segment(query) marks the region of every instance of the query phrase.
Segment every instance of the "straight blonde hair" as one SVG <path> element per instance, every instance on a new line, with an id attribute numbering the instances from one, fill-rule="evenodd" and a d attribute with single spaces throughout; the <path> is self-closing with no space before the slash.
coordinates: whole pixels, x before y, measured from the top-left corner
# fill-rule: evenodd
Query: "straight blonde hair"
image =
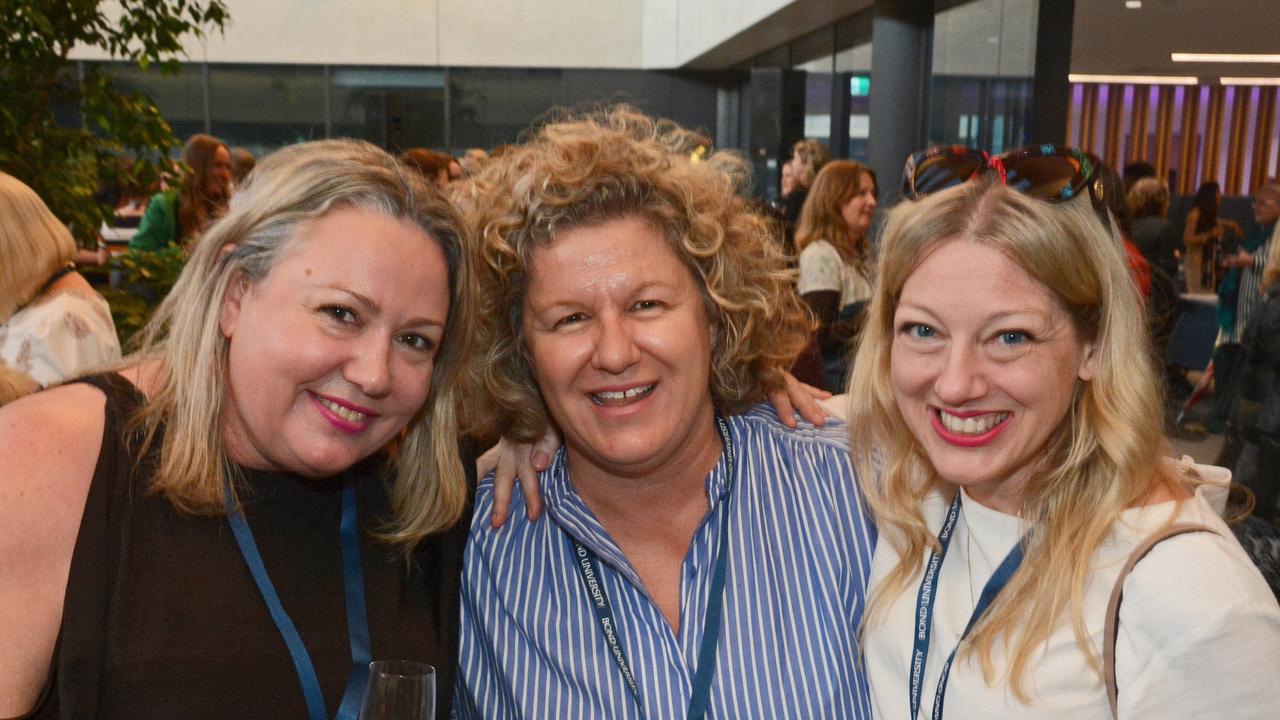
<path id="1" fill-rule="evenodd" d="M 0 324 L 7 323 L 13 313 L 32 300 L 53 273 L 73 260 L 76 248 L 74 240 L 65 225 L 55 217 L 41 198 L 27 185 L 13 176 L 0 172 Z"/>
<path id="2" fill-rule="evenodd" d="M 153 360 L 161 367 L 159 385 L 137 419 L 144 436 L 144 448 L 157 442 L 160 456 L 151 486 L 184 512 L 215 515 L 224 513 L 224 487 L 239 472 L 224 451 L 221 425 L 227 393 L 227 342 L 219 330 L 220 309 L 229 283 L 241 276 L 251 283 L 264 279 L 291 244 L 305 242 L 307 225 L 339 207 L 355 207 L 412 223 L 443 250 L 447 262 L 451 297 L 444 339 L 435 363 L 428 400 L 389 449 L 393 479 L 390 489 L 393 520 L 381 537 L 410 547 L 427 535 L 447 529 L 460 518 L 468 490 L 458 451 L 458 378 L 472 324 L 471 285 L 464 224 L 451 205 L 412 170 L 406 169 L 387 153 L 364 141 L 328 140 L 291 146 L 264 159 L 234 198 L 229 212 L 202 237 L 176 284 L 145 329 L 140 351 L 130 362 Z"/>
<path id="3" fill-rule="evenodd" d="M 939 545 L 921 513 L 921 504 L 930 493 L 952 498 L 958 489 L 939 476 L 906 424 L 894 400 L 890 372 L 896 306 L 906 280 L 930 253 L 944 243 L 957 240 L 977 242 L 1003 253 L 1056 296 L 1070 316 L 1078 337 L 1094 344 L 1095 377 L 1089 382 L 1077 381 L 1071 406 L 1037 462 L 1019 513 L 1034 527 L 1023 564 L 968 638 L 961 652 L 978 654 L 987 683 L 995 682 L 992 649 L 999 640 L 1008 652 L 1007 680 L 1016 697 L 1027 702 L 1024 681 L 1033 661 L 1059 623 L 1068 617 L 1081 651 L 1099 674 L 1102 667 L 1089 641 L 1083 614 L 1085 588 L 1094 555 L 1124 510 L 1173 480 L 1157 470 L 1163 442 L 1160 395 L 1148 349 L 1142 310 L 1136 298 L 1119 239 L 1102 225 L 1084 197 L 1056 207 L 997 184 L 977 181 L 941 192 L 917 203 L 905 202 L 891 213 L 881 243 L 877 277 L 849 388 L 849 423 L 854 459 L 884 542 L 891 543 L 901 558 L 869 601 L 867 626 L 881 621 L 887 605 L 917 579 L 924 552 Z"/>

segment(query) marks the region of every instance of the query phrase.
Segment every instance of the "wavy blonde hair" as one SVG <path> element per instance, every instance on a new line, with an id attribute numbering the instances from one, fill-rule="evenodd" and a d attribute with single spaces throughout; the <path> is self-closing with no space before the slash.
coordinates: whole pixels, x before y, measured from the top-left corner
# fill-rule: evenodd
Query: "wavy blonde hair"
<path id="1" fill-rule="evenodd" d="M 161 369 L 159 384 L 135 422 L 144 434 L 145 444 L 158 443 L 159 459 L 151 485 L 183 512 L 214 515 L 224 513 L 224 486 L 237 471 L 222 443 L 221 421 L 226 393 L 228 344 L 219 329 L 220 307 L 230 282 L 241 275 L 251 283 L 264 279 L 291 244 L 305 242 L 306 225 L 340 207 L 354 207 L 413 223 L 444 251 L 451 288 L 446 330 L 434 367 L 428 400 L 389 449 L 394 477 L 390 489 L 393 518 L 383 538 L 411 546 L 426 535 L 452 527 L 463 512 L 467 489 L 457 445 L 458 380 L 471 324 L 469 265 L 465 253 L 466 229 L 456 211 L 415 171 L 407 169 L 382 150 L 364 141 L 331 140 L 300 144 L 275 152 L 258 165 L 235 197 L 229 210 L 201 239 L 173 289 L 144 331 L 140 352 L 128 362 L 155 360 Z"/>
<path id="2" fill-rule="evenodd" d="M 906 424 L 894 400 L 890 372 L 896 306 L 906 280 L 931 251 L 952 240 L 974 241 L 1003 253 L 1056 296 L 1071 319 L 1078 337 L 1094 344 L 1095 378 L 1077 384 L 1071 405 L 1037 462 L 1038 473 L 1028 486 L 1019 514 L 1034 526 L 1023 565 L 969 636 L 961 652 L 978 654 L 988 684 L 994 682 L 993 646 L 1002 641 L 1010 659 L 1007 678 L 1015 695 L 1025 702 L 1024 678 L 1055 627 L 1068 616 L 1078 645 L 1096 671 L 1102 667 L 1089 641 L 1082 612 L 1091 559 L 1125 509 L 1162 487 L 1176 483 L 1157 469 L 1163 447 L 1161 395 L 1148 349 L 1142 310 L 1134 293 L 1119 239 L 1103 227 L 1084 197 L 1056 207 L 997 184 L 977 181 L 941 192 L 916 203 L 905 202 L 891 212 L 881 243 L 877 278 L 849 387 L 849 423 L 855 462 L 884 541 L 891 543 L 901 558 L 870 599 L 867 624 L 881 621 L 886 606 L 917 578 L 923 553 L 938 545 L 921 512 L 921 502 L 933 492 L 952 498 L 958 489 L 939 476 Z"/>
<path id="3" fill-rule="evenodd" d="M 6 323 L 16 310 L 31 301 L 54 272 L 73 260 L 76 248 L 73 238 L 64 224 L 55 217 L 41 198 L 27 185 L 13 176 L 0 172 L 0 324 Z"/>
<path id="4" fill-rule="evenodd" d="M 476 235 L 477 350 L 469 369 L 478 396 L 469 398 L 472 430 L 481 435 L 499 434 L 523 441 L 539 437 L 550 421 L 523 347 L 521 314 L 533 253 L 568 229 L 629 217 L 643 218 L 661 233 L 696 280 L 714 330 L 710 391 L 717 408 L 731 412 L 763 397 L 765 390 L 783 386 L 783 373 L 804 346 L 810 327 L 807 311 L 795 292 L 793 275 L 769 225 L 735 191 L 735 183 L 747 176 L 746 164 L 740 157 L 722 152 L 694 160 L 693 151 L 707 139 L 672 122 L 654 119 L 625 106 L 548 124 L 526 144 L 514 147 L 487 163 L 481 172 L 458 188 L 455 195 Z"/>

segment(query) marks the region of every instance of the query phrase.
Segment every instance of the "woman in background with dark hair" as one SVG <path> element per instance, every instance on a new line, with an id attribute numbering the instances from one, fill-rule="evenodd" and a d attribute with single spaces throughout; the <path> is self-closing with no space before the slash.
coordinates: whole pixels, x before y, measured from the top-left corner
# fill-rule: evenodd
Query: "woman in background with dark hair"
<path id="1" fill-rule="evenodd" d="M 1220 185 L 1215 181 L 1209 181 L 1202 184 L 1193 198 L 1192 207 L 1186 218 L 1183 236 L 1184 255 L 1183 264 L 1188 293 L 1207 293 L 1215 290 L 1219 274 L 1216 262 L 1218 244 L 1225 234 L 1232 233 L 1238 240 L 1243 234 L 1239 225 L 1232 221 L 1219 219 L 1221 196 Z"/>
<path id="2" fill-rule="evenodd" d="M 182 154 L 182 161 L 186 167 L 178 188 L 164 191 L 153 196 L 140 223 L 138 231 L 130 241 L 129 246 L 131 250 L 155 251 L 173 243 L 188 243 L 201 235 L 213 221 L 226 211 L 231 192 L 231 157 L 228 148 L 221 140 L 207 134 L 195 134 L 188 139 Z"/>

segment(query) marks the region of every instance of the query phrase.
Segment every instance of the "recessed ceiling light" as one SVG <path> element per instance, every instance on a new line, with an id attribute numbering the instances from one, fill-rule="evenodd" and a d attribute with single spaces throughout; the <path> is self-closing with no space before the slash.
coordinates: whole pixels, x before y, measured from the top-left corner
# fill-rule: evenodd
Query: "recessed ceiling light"
<path id="1" fill-rule="evenodd" d="M 1125 5 L 1126 9 L 1142 9 L 1142 0 L 1126 0 Z"/>
<path id="2" fill-rule="evenodd" d="M 1280 54 L 1254 53 L 1207 53 L 1173 52 L 1170 57 L 1172 62 L 1209 62 L 1232 63 L 1280 63 Z"/>
<path id="3" fill-rule="evenodd" d="M 1198 83 L 1198 78 L 1191 76 L 1130 75 L 1079 74 L 1073 73 L 1069 75 L 1069 82 L 1092 83 L 1138 84 L 1159 85 L 1194 85 Z"/>
<path id="4" fill-rule="evenodd" d="M 1228 77 L 1224 76 L 1219 78 L 1220 84 L 1225 86 L 1232 85 L 1259 86 L 1280 86 L 1280 77 Z"/>

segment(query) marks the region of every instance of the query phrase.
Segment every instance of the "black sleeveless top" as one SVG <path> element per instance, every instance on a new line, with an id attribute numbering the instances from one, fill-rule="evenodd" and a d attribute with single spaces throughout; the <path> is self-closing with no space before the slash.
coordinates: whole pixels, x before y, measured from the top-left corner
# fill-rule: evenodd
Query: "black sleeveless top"
<path id="1" fill-rule="evenodd" d="M 52 662 L 50 683 L 32 718 L 256 718 L 286 720 L 308 716 L 303 693 L 287 649 L 237 547 L 226 518 L 182 515 L 162 495 L 146 493 L 146 463 L 155 458 L 138 458 L 123 425 L 143 400 L 134 387 L 117 374 L 105 374 L 79 380 L 102 389 L 107 397 L 102 445 L 72 558 L 60 633 Z M 269 573 L 312 658 L 330 715 L 336 712 L 351 669 L 339 532 L 341 479 L 313 480 L 280 474 L 246 471 L 245 513 Z M 465 517 L 454 530 L 424 540 L 410 557 L 365 535 L 361 542 L 373 659 L 418 660 L 436 666 L 438 718 L 450 716 L 458 643 L 460 565 L 467 523 Z M 380 462 L 373 458 L 359 466 L 358 505 L 362 528 L 376 527 L 389 513 Z"/>

